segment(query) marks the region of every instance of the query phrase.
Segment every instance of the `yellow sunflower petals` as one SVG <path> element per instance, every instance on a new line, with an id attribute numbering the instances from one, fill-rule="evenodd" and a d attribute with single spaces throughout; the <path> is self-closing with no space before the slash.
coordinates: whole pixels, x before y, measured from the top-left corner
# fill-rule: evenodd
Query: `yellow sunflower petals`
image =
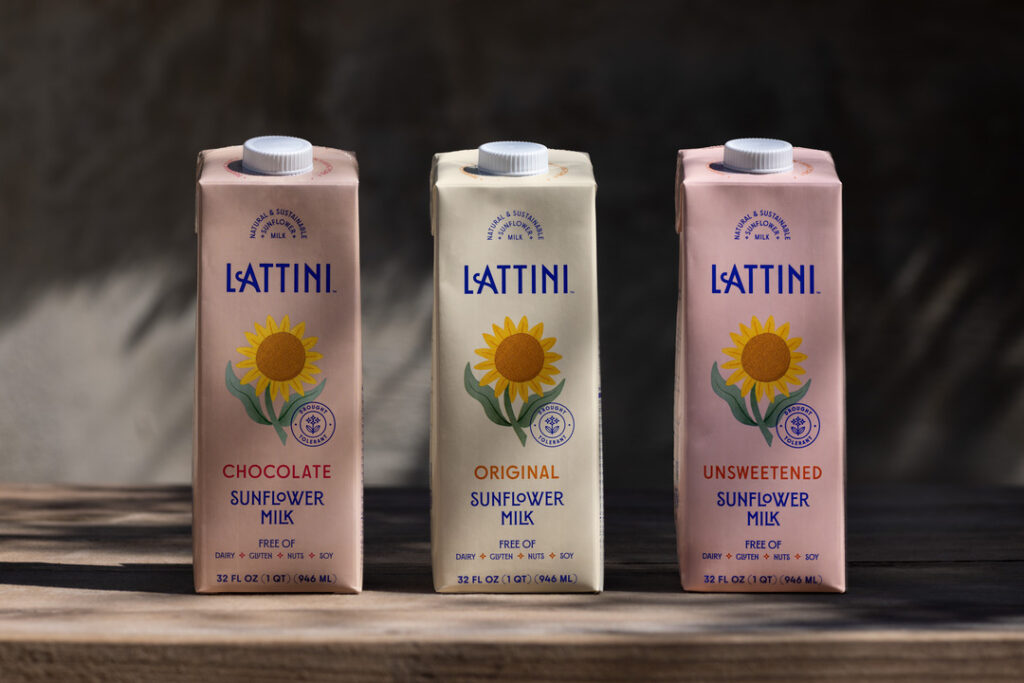
<path id="1" fill-rule="evenodd" d="M 751 328 L 754 335 L 761 334 L 763 331 L 759 321 L 756 316 L 752 316 L 751 321 Z"/>
<path id="2" fill-rule="evenodd" d="M 774 383 L 768 383 L 764 385 L 765 387 L 765 393 L 769 401 L 774 399 Z"/>
<path id="3" fill-rule="evenodd" d="M 527 384 L 524 382 L 519 382 L 518 385 L 519 394 L 523 402 L 527 401 L 529 397 Z"/>
<path id="4" fill-rule="evenodd" d="M 500 327 L 496 324 L 492 324 L 492 330 L 493 328 L 494 335 L 499 342 L 505 339 L 506 335 L 504 329 Z"/>
<path id="5" fill-rule="evenodd" d="M 313 377 L 306 373 L 303 372 L 298 375 L 298 379 L 308 384 L 314 384 L 316 383 Z"/>
<path id="6" fill-rule="evenodd" d="M 239 347 L 235 350 L 240 354 L 252 358 L 254 358 L 256 354 L 256 349 L 249 347 Z"/>
<path id="7" fill-rule="evenodd" d="M 802 338 L 796 337 L 788 339 L 786 343 L 790 350 L 794 350 L 798 348 L 802 343 Z"/>
<path id="8" fill-rule="evenodd" d="M 543 396 L 544 393 L 543 388 L 537 378 L 529 382 L 529 387 L 533 392 L 539 396 Z"/>
<path id="9" fill-rule="evenodd" d="M 301 322 L 292 328 L 291 332 L 297 337 L 301 340 L 305 331 L 305 322 Z"/>
<path id="10" fill-rule="evenodd" d="M 259 381 L 256 388 L 256 392 L 258 395 L 263 393 L 271 381 L 266 377 L 262 376 Z"/>
<path id="11" fill-rule="evenodd" d="M 245 374 L 240 381 L 243 385 L 251 382 L 261 376 L 259 369 L 254 367 Z"/>
<path id="12" fill-rule="evenodd" d="M 496 369 L 495 361 L 491 360 L 485 360 L 473 366 L 474 369 L 478 369 L 482 370 L 486 369 L 488 370 L 492 370 Z"/>
<path id="13" fill-rule="evenodd" d="M 787 322 L 778 328 L 776 332 L 778 335 L 784 339 L 786 339 L 788 336 L 790 328 L 790 324 Z"/>
<path id="14" fill-rule="evenodd" d="M 559 374 L 560 370 L 554 366 L 545 364 L 542 368 L 542 372 L 552 375 L 555 374 Z"/>
<path id="15" fill-rule="evenodd" d="M 311 349 L 318 341 L 318 337 L 309 337 L 302 341 L 303 347 L 307 350 Z"/>
<path id="16" fill-rule="evenodd" d="M 739 359 L 741 357 L 741 353 L 738 349 L 734 348 L 722 348 L 721 352 L 733 358 Z"/>
<path id="17" fill-rule="evenodd" d="M 557 353 L 549 352 L 545 352 L 543 357 L 545 363 L 555 362 L 562 359 L 564 357 Z"/>
<path id="18" fill-rule="evenodd" d="M 235 365 L 236 368 L 250 368 L 255 367 L 255 360 L 251 358 L 240 362 Z"/>
<path id="19" fill-rule="evenodd" d="M 721 365 L 721 368 L 726 370 L 733 369 L 741 368 L 741 364 L 740 360 L 731 360 Z"/>
<path id="20" fill-rule="evenodd" d="M 742 348 L 745 344 L 745 339 L 740 335 L 736 333 L 730 332 L 730 336 L 732 340 L 737 346 L 738 348 Z"/>
<path id="21" fill-rule="evenodd" d="M 514 334 L 516 330 L 515 324 L 510 317 L 506 316 L 504 323 L 504 331 L 507 337 Z"/>
<path id="22" fill-rule="evenodd" d="M 475 349 L 475 353 L 480 356 L 487 359 L 493 360 L 495 356 L 495 348 L 478 348 L 480 349 Z"/>
<path id="23" fill-rule="evenodd" d="M 503 377 L 498 376 L 500 377 L 495 385 L 495 397 L 500 397 L 501 395 L 509 385 L 509 380 Z"/>
<path id="24" fill-rule="evenodd" d="M 754 379 L 747 377 L 742 386 L 741 391 L 741 395 L 745 396 L 749 395 L 750 391 L 754 384 Z"/>
<path id="25" fill-rule="evenodd" d="M 501 376 L 497 369 L 492 369 L 484 375 L 482 379 L 479 380 L 479 386 L 484 386 L 490 383 Z"/>
<path id="26" fill-rule="evenodd" d="M 320 373 L 322 372 L 320 368 L 314 365 L 307 363 L 303 369 L 303 372 L 310 373 Z"/>
<path id="27" fill-rule="evenodd" d="M 301 383 L 298 379 L 294 379 L 290 382 L 290 386 L 295 390 L 298 395 L 304 396 L 304 389 Z"/>
<path id="28" fill-rule="evenodd" d="M 523 316 L 520 321 L 516 329 L 517 332 L 522 333 L 527 332 L 528 326 L 528 321 L 526 316 Z"/>
<path id="29" fill-rule="evenodd" d="M 280 330 L 286 332 L 291 332 L 290 320 L 288 315 L 286 314 L 282 319 L 280 326 Z"/>
<path id="30" fill-rule="evenodd" d="M 277 333 L 279 330 L 277 325 L 272 316 L 268 315 L 266 323 L 270 333 Z"/>
<path id="31" fill-rule="evenodd" d="M 752 335 L 751 330 L 741 323 L 740 326 L 741 333 L 744 340 L 749 340 Z"/>
<path id="32" fill-rule="evenodd" d="M 544 326 L 542 322 L 539 323 L 530 330 L 529 329 L 529 334 L 534 337 L 539 341 L 542 339 L 543 331 Z"/>
<path id="33" fill-rule="evenodd" d="M 764 328 L 766 332 L 773 332 L 775 324 L 774 317 L 770 315 L 767 319 Z"/>
<path id="34" fill-rule="evenodd" d="M 807 359 L 807 355 L 802 353 L 796 352 L 791 352 L 791 362 L 799 362 Z"/>
<path id="35" fill-rule="evenodd" d="M 726 385 L 732 385 L 736 383 L 741 379 L 748 376 L 741 367 L 733 373 L 726 381 Z"/>
<path id="36" fill-rule="evenodd" d="M 757 400 L 762 400 L 764 397 L 764 385 L 761 381 L 756 383 L 756 388 Z"/>
<path id="37" fill-rule="evenodd" d="M 541 346 L 544 351 L 550 350 L 555 344 L 557 340 L 553 337 L 541 340 Z"/>
<path id="38" fill-rule="evenodd" d="M 775 382 L 775 386 L 779 389 L 780 393 L 788 397 L 789 395 L 789 391 L 785 382 L 781 381 Z"/>

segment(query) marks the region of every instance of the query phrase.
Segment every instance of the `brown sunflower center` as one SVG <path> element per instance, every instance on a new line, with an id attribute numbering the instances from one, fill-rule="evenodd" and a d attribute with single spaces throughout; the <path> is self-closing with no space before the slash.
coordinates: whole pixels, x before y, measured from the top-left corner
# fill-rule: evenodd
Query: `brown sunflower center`
<path id="1" fill-rule="evenodd" d="M 756 335 L 747 342 L 742 352 L 741 361 L 742 367 L 750 377 L 757 381 L 764 382 L 772 382 L 784 376 L 790 367 L 791 353 L 786 343 L 779 335 L 769 332 Z"/>
<path id="2" fill-rule="evenodd" d="M 270 335 L 261 342 L 257 350 L 255 360 L 257 367 L 263 375 L 272 380 L 279 381 L 287 381 L 295 378 L 301 373 L 305 365 L 306 356 L 303 344 L 296 336 L 288 332 L 278 332 Z"/>
<path id="3" fill-rule="evenodd" d="M 522 333 L 516 333 L 501 341 L 495 352 L 495 366 L 502 376 L 511 381 L 523 382 L 534 379 L 543 369 L 544 361 L 544 351 L 537 339 L 530 334 Z"/>

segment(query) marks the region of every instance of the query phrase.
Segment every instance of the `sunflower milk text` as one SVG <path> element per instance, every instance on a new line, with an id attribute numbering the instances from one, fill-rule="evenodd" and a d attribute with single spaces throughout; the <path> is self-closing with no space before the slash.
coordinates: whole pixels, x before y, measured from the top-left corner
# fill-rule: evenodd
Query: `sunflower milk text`
<path id="1" fill-rule="evenodd" d="M 307 507 L 324 507 L 324 492 L 320 490 L 260 490 L 244 489 L 242 490 L 232 490 L 230 496 L 230 504 L 234 506 L 263 508 L 268 506 L 272 509 L 260 509 L 260 524 L 265 525 L 289 525 L 296 524 L 293 515 L 296 509 L 276 509 L 287 506 L 292 508 Z"/>
<path id="2" fill-rule="evenodd" d="M 782 508 L 807 508 L 811 506 L 809 493 L 802 491 L 783 491 L 779 492 L 759 491 L 717 491 L 716 501 L 717 507 L 741 508 L 746 510 L 746 526 L 782 526 L 780 514 Z M 758 508 L 773 508 L 777 508 L 772 510 Z"/>
<path id="3" fill-rule="evenodd" d="M 499 508 L 501 519 L 501 525 L 531 525 L 535 523 L 533 518 L 534 508 L 543 507 L 564 507 L 564 493 L 558 490 L 550 491 L 522 491 L 518 492 L 506 491 L 473 491 L 470 495 L 470 507 L 486 507 Z M 532 508 L 527 510 L 517 509 L 508 510 L 500 508 L 525 508 Z"/>
<path id="4" fill-rule="evenodd" d="M 484 266 L 483 270 L 471 270 L 470 265 L 464 265 L 464 294 L 559 294 L 574 293 L 568 289 L 568 264 L 554 264 L 550 266 L 542 264 L 498 264 Z"/>
<path id="5" fill-rule="evenodd" d="M 711 294 L 819 294 L 815 284 L 815 266 L 811 264 L 790 265 L 786 264 L 737 264 L 720 266 L 716 264 L 711 264 Z"/>
<path id="6" fill-rule="evenodd" d="M 334 292 L 331 282 L 331 263 L 299 263 L 277 262 L 248 263 L 243 266 L 236 267 L 230 262 L 226 262 L 226 293 L 330 293 Z"/>

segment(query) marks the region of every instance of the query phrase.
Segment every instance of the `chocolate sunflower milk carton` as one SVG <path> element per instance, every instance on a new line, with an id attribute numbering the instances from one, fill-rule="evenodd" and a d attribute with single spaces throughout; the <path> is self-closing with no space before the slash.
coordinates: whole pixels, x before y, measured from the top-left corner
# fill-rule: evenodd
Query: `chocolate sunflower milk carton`
<path id="1" fill-rule="evenodd" d="M 740 139 L 719 147 L 680 151 L 677 170 L 677 229 L 680 233 L 680 292 L 678 318 L 675 432 L 678 553 L 683 588 L 697 591 L 845 591 L 844 470 L 845 441 L 841 253 L 841 185 L 828 152 L 796 148 L 778 140 Z"/>
<path id="2" fill-rule="evenodd" d="M 356 159 L 348 152 L 313 146 L 296 138 L 273 136 L 250 139 L 244 146 L 203 151 L 198 158 L 197 223 L 199 248 L 193 529 L 195 587 L 198 592 L 359 592 L 362 580 L 361 535 L 362 492 L 361 351 Z"/>
<path id="3" fill-rule="evenodd" d="M 441 592 L 593 592 L 602 590 L 603 571 L 595 205 L 596 188 L 589 156 L 578 152 L 550 150 L 536 143 L 488 143 L 475 150 L 437 154 L 432 167 L 432 225 L 435 243 L 431 429 L 432 550 L 434 585 Z"/>

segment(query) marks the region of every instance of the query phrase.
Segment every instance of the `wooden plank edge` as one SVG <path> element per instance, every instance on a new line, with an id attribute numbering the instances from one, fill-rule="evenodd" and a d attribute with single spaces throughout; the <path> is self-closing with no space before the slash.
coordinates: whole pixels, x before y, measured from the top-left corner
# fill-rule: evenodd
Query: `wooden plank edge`
<path id="1" fill-rule="evenodd" d="M 581 638 L 560 643 L 423 640 L 405 642 L 199 643 L 172 643 L 0 640 L 0 680 L 7 682 L 58 680 L 72 683 L 98 681 L 243 681 L 456 680 L 581 680 L 604 681 L 629 679 L 693 681 L 786 679 L 795 681 L 828 680 L 1019 680 L 1024 669 L 1024 635 L 1018 632 L 972 631 L 905 634 L 829 634 L 795 636 L 727 635 L 701 635 L 665 637 Z"/>

